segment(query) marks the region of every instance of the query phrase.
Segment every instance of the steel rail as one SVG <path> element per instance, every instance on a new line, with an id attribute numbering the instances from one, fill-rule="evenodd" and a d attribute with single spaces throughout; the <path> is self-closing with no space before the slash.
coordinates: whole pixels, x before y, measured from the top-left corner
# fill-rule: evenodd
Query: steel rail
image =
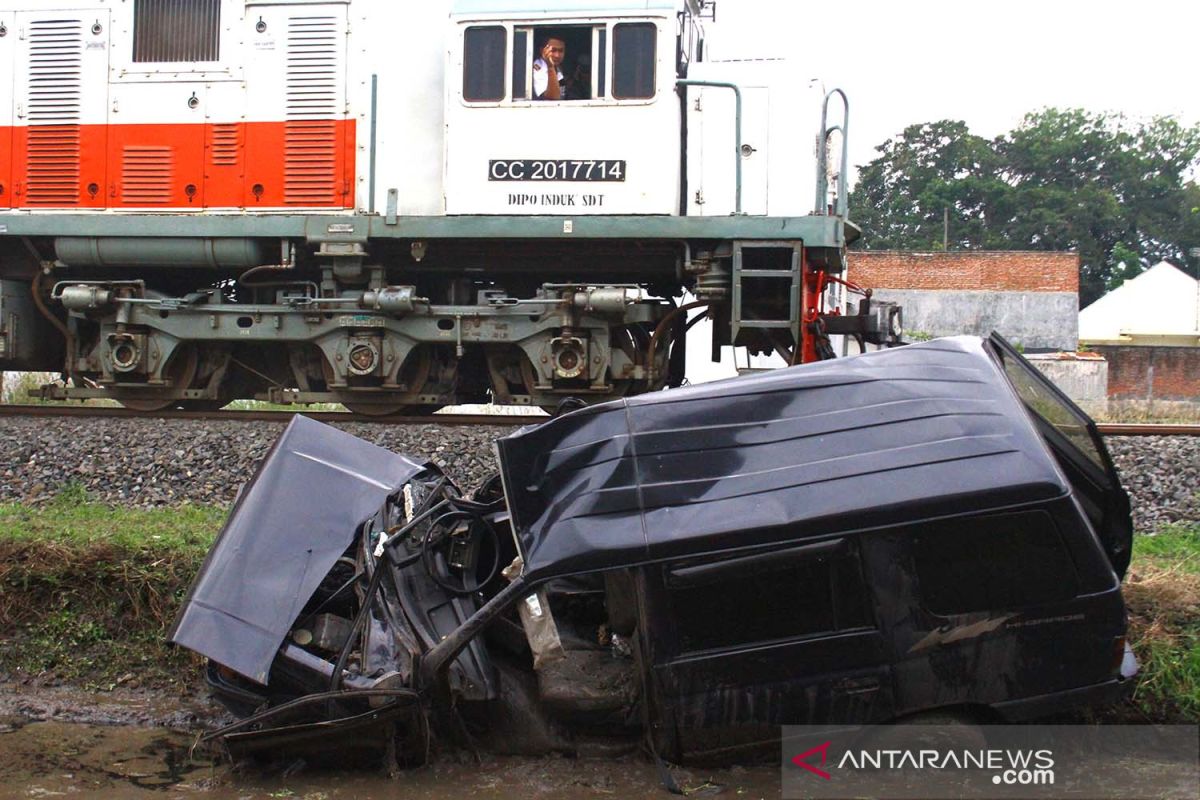
<path id="1" fill-rule="evenodd" d="M 1102 436 L 1200 436 L 1200 424 L 1129 423 L 1097 423 L 1097 428 Z"/>
<path id="2" fill-rule="evenodd" d="M 297 413 L 324 422 L 341 422 L 418 425 L 461 426 L 485 426 L 489 425 L 509 427 L 544 422 L 549 416 L 533 414 L 446 414 L 370 416 L 338 411 L 292 410 L 232 410 L 202 411 L 171 409 L 152 412 L 145 412 L 119 407 L 37 404 L 0 404 L 0 417 L 90 417 L 164 419 L 219 420 L 254 422 L 287 422 Z"/>
<path id="3" fill-rule="evenodd" d="M 256 422 L 286 422 L 296 413 L 321 421 L 390 424 L 460 426 L 515 426 L 545 422 L 549 417 L 532 413 L 514 414 L 445 414 L 370 416 L 338 411 L 292 410 L 234 410 L 200 411 L 171 409 L 154 412 L 145 412 L 121 407 L 41 404 L 0 404 L 0 416 L 145 418 L 164 419 L 221 420 Z M 1200 424 L 1122 423 L 1096 423 L 1102 436 L 1200 436 Z"/>

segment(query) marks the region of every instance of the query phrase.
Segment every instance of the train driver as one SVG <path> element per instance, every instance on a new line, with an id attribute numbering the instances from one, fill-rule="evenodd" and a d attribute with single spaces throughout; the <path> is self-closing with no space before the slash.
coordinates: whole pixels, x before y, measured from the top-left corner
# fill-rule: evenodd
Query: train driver
<path id="1" fill-rule="evenodd" d="M 533 63 L 533 91 L 535 99 L 548 100 L 558 100 L 567 99 L 564 83 L 564 76 L 561 69 L 565 53 L 565 41 L 552 33 L 545 41 L 540 51 L 541 55 Z"/>

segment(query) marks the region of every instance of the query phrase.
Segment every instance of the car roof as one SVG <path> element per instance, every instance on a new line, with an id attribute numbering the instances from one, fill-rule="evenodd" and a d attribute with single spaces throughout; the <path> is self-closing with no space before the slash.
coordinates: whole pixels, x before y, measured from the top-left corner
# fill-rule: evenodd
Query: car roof
<path id="1" fill-rule="evenodd" d="M 632 398 L 586 408 L 498 440 L 497 449 L 515 533 L 529 580 L 627 566 L 664 559 L 818 538 L 835 533 L 1014 505 L 1063 496 L 1070 488 L 984 339 L 955 337 Z"/>

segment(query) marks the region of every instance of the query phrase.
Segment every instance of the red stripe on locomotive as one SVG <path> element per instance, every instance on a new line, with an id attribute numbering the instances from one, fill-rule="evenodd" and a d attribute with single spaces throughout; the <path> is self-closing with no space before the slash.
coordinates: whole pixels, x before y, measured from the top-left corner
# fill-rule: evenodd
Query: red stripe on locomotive
<path id="1" fill-rule="evenodd" d="M 0 208 L 176 208 L 181 209 L 303 207 L 353 208 L 354 204 L 355 158 L 355 119 L 244 123 L 75 125 L 0 127 Z"/>

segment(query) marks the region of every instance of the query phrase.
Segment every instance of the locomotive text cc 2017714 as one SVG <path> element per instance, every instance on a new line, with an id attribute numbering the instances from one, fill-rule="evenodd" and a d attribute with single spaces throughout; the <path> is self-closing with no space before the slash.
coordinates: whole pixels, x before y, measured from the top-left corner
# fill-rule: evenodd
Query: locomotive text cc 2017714
<path id="1" fill-rule="evenodd" d="M 605 400 L 682 383 L 688 312 L 712 319 L 712 351 L 730 344 L 798 363 L 832 355 L 829 335 L 848 335 L 863 347 L 897 340 L 900 309 L 865 298 L 847 314 L 844 247 L 859 233 L 845 217 L 846 96 L 795 79 L 783 62 L 720 62 L 705 59 L 703 0 L 561 2 L 440 0 L 422 3 L 225 0 L 7 0 L 0 5 L 0 122 L 9 132 L 0 138 L 0 369 L 62 371 L 63 381 L 43 390 L 55 398 L 112 397 L 132 408 L 215 407 L 242 396 L 289 402 L 336 402 L 375 415 L 483 401 L 553 407 L 566 394 Z"/>

